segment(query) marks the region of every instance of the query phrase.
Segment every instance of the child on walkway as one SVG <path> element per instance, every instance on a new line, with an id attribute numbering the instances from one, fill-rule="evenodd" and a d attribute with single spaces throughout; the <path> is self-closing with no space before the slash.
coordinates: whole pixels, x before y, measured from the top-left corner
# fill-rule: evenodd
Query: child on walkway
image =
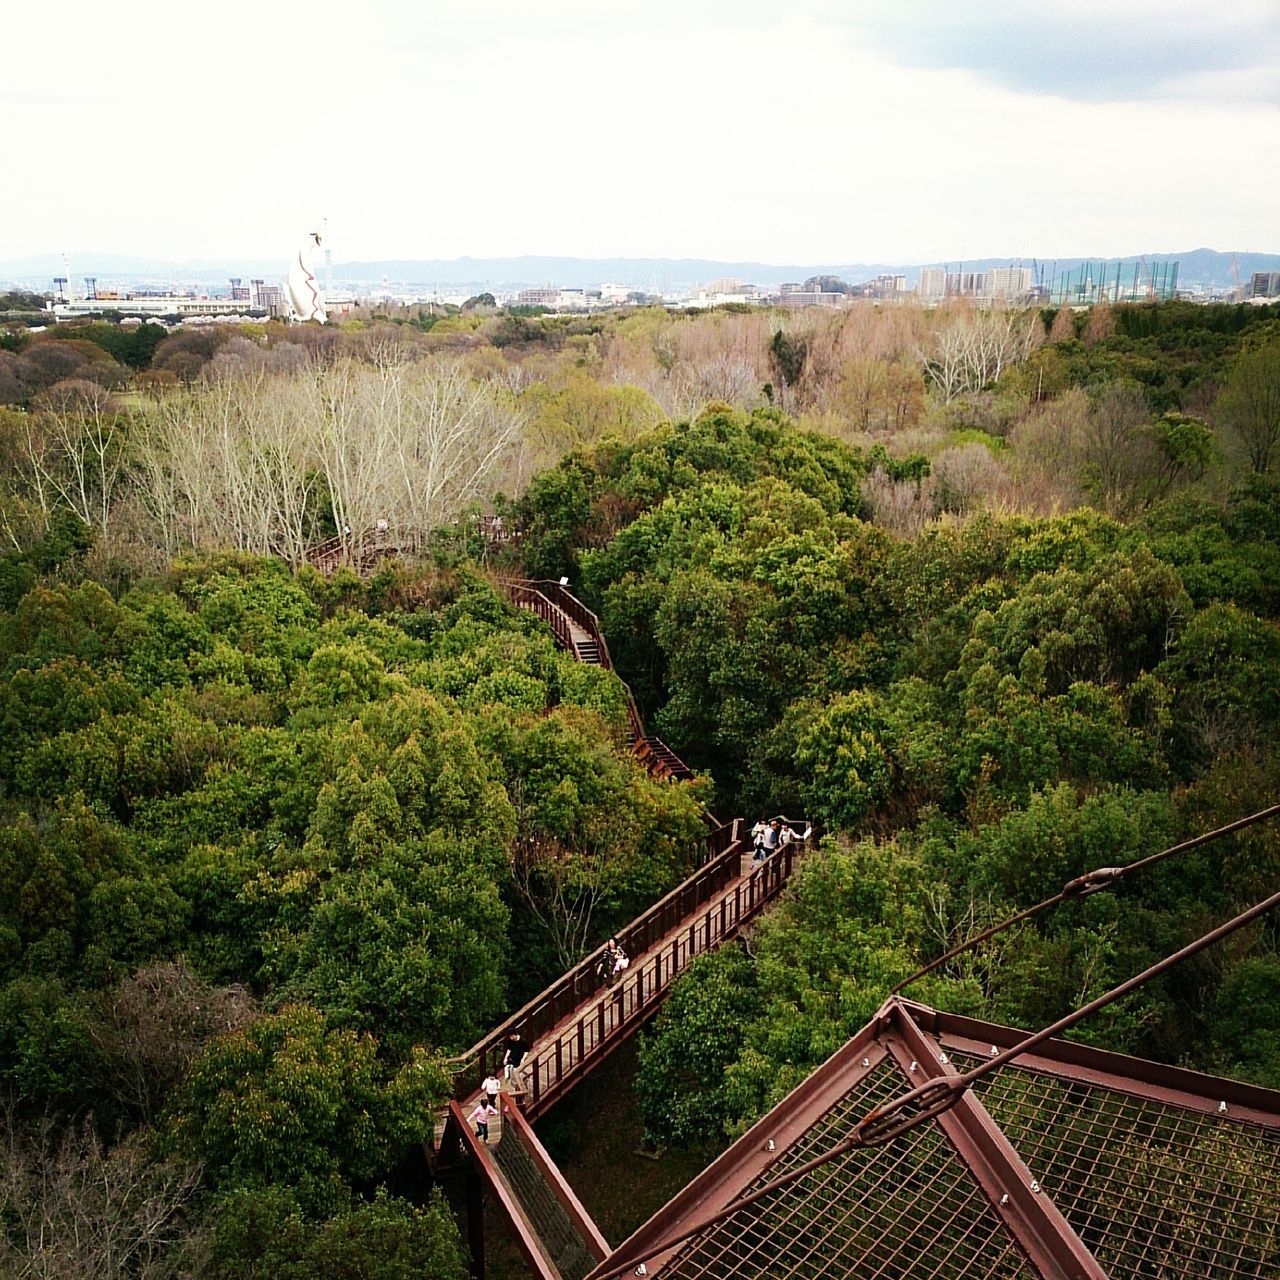
<path id="1" fill-rule="evenodd" d="M 489 1141 L 489 1121 L 493 1116 L 498 1114 L 497 1108 L 490 1103 L 486 1094 L 468 1118 L 469 1122 L 474 1124 L 476 1135 L 487 1145 Z"/>

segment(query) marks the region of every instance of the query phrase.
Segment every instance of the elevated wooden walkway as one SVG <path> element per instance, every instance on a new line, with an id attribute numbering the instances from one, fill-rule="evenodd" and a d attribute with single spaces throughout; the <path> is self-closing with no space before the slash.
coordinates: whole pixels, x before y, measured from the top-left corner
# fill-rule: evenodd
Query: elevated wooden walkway
<path id="1" fill-rule="evenodd" d="M 548 624 L 560 646 L 584 663 L 614 670 L 610 653 L 597 616 L 568 591 L 561 583 L 549 580 L 535 581 L 510 579 L 502 582 L 515 604 L 534 613 Z M 622 681 L 626 696 L 630 743 L 633 751 L 652 775 L 672 780 L 692 779 L 694 773 L 661 739 L 646 733 L 638 707 L 629 687 Z"/>
<path id="2" fill-rule="evenodd" d="M 751 840 L 741 819 L 721 824 L 709 814 L 702 866 L 617 935 L 618 942 L 630 959 L 629 967 L 610 982 L 601 974 L 601 946 L 453 1062 L 454 1100 L 436 1122 L 427 1153 L 437 1171 L 466 1165 L 471 1179 L 472 1252 L 482 1275 L 484 1234 L 479 1186 L 483 1186 L 511 1224 L 517 1243 L 538 1280 L 578 1280 L 607 1255 L 609 1246 L 539 1144 L 530 1125 L 583 1079 L 653 1015 L 677 978 L 695 958 L 733 937 L 778 895 L 792 873 L 806 841 L 793 842 L 762 862 L 754 862 Z M 549 625 L 559 644 L 581 661 L 613 669 L 598 619 L 557 582 L 508 581 L 504 584 L 516 604 L 535 613 Z M 492 1118 L 488 1145 L 476 1139 L 466 1120 L 480 1100 L 480 1082 L 491 1073 L 501 1079 L 508 1040 L 517 1033 L 531 1047 L 520 1068 L 523 1084 L 504 1081 L 499 1116 Z M 662 741 L 645 734 L 636 704 L 627 689 L 632 750 L 653 776 L 676 781 L 694 775 Z"/>
<path id="3" fill-rule="evenodd" d="M 609 1245 L 537 1138 L 515 1102 L 508 1096 L 501 1100 L 501 1115 L 490 1122 L 488 1143 L 478 1138 L 467 1121 L 467 1113 L 457 1101 L 450 1104 L 440 1145 L 453 1163 L 468 1163 L 468 1220 L 474 1275 L 483 1275 L 487 1233 L 484 1221 L 484 1191 L 500 1209 L 533 1275 L 540 1280 L 580 1280 L 608 1256 Z"/>

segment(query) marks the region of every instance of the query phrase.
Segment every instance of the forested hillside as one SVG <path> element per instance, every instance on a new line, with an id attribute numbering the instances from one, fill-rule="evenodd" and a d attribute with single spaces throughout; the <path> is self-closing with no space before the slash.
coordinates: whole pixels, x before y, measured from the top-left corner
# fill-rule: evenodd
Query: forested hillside
<path id="1" fill-rule="evenodd" d="M 372 313 L 339 328 L 10 332 L 0 342 L 0 749 L 0 1272 L 110 1277 L 464 1274 L 456 1229 L 412 1158 L 450 1084 L 445 1061 L 684 876 L 698 853 L 704 802 L 723 815 L 786 811 L 820 820 L 827 839 L 746 944 L 696 962 L 643 1044 L 638 1092 L 652 1137 L 672 1144 L 737 1133 L 866 1020 L 894 983 L 962 938 L 1100 865 L 1119 864 L 1277 800 L 1280 783 L 1280 323 L 1270 308 L 1143 306 L 1056 313 L 865 307 L 833 315 L 635 312 L 571 318 L 493 312 L 480 301 L 459 313 Z M 912 989 L 937 1005 L 1023 1025 L 1045 1023 L 1280 886 L 1280 834 L 1271 823 L 1165 864 L 1118 890 L 1066 904 Z M 1280 1086 L 1280 935 L 1273 919 L 1181 967 L 1080 1031 L 1108 1046 Z M 654 783 L 626 751 L 625 690 L 613 674 L 574 662 L 495 585 L 498 573 L 562 578 L 593 608 L 649 725 L 704 776 L 695 784 Z M 323 576 L 308 564 L 317 543 L 377 572 Z"/>
<path id="2" fill-rule="evenodd" d="M 0 622 L 0 707 L 8 821 L 0 840 L 0 1071 L 10 1143 L 2 1187 L 20 1252 L 42 1214 L 67 1250 L 86 1213 L 121 1233 L 142 1208 L 158 1220 L 149 1249 L 201 1258 L 200 1274 L 239 1274 L 252 1256 L 265 1277 L 281 1259 L 331 1275 L 343 1250 L 375 1249 L 388 1228 L 430 1274 L 457 1274 L 452 1229 L 433 1200 L 423 1212 L 390 1197 L 363 1206 L 352 1190 L 382 1183 L 423 1138 L 449 1083 L 442 1060 L 687 872 L 703 826 L 688 787 L 656 784 L 614 747 L 624 730 L 621 688 L 611 675 L 573 663 L 529 617 L 517 617 L 485 581 L 467 574 L 384 574 L 366 587 L 243 558 L 177 566 L 164 580 L 113 598 L 92 580 L 33 587 Z M 102 1204 L 82 1203 L 96 1179 Z"/>

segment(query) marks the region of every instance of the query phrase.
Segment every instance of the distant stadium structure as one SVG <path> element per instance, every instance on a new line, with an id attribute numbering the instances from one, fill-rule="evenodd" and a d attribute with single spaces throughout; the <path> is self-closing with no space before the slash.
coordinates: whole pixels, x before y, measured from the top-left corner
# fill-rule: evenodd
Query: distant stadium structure
<path id="1" fill-rule="evenodd" d="M 1166 260 L 1148 262 L 1144 259 L 1131 264 L 1088 261 L 1068 271 L 1056 280 L 1051 292 L 1051 302 L 1060 305 L 1091 305 L 1101 303 L 1165 301 L 1176 298 L 1179 262 Z"/>

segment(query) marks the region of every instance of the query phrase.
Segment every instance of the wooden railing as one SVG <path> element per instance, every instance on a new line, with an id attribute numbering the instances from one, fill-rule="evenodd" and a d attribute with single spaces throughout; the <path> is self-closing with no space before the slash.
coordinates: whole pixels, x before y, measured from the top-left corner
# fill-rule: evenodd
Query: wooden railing
<path id="1" fill-rule="evenodd" d="M 568 618 L 563 610 L 555 605 L 541 588 L 543 584 L 510 580 L 506 580 L 503 585 L 515 604 L 532 612 L 550 627 L 561 648 L 573 652 L 572 637 Z"/>
<path id="2" fill-rule="evenodd" d="M 548 1041 L 540 1042 L 522 1065 L 527 1086 L 523 1110 L 532 1119 L 541 1114 L 651 1016 L 678 975 L 699 955 L 714 949 L 760 911 L 763 906 L 779 893 L 794 869 L 797 844 L 758 864 L 733 890 L 661 937 L 661 945 L 632 965 L 600 999 Z M 745 846 L 735 843 L 723 856 L 739 860 Z"/>
<path id="3" fill-rule="evenodd" d="M 758 864 L 728 894 L 724 891 L 741 876 L 742 859 L 751 846 L 739 819 L 711 834 L 707 844 L 716 850 L 706 864 L 617 935 L 620 945 L 635 962 L 609 987 L 599 971 L 602 946 L 541 993 L 482 1040 L 453 1060 L 455 1097 L 468 1097 L 488 1073 L 499 1074 L 508 1039 L 515 1032 L 534 1047 L 523 1065 L 528 1091 L 520 1102 L 525 1115 L 535 1119 L 650 1016 L 675 979 L 697 955 L 715 948 L 759 912 L 789 880 L 804 844 L 795 842 Z"/>
<path id="4" fill-rule="evenodd" d="M 417 538 L 393 538 L 387 530 L 369 529 L 357 535 L 350 534 L 336 536 L 324 542 L 313 545 L 306 550 L 306 561 L 326 576 L 330 576 L 341 567 L 348 567 L 361 576 L 370 574 L 386 559 L 413 554 L 417 548 Z"/>
<path id="5" fill-rule="evenodd" d="M 557 581 L 504 579 L 503 586 L 517 605 L 529 609 L 550 626 L 561 647 L 571 652 L 575 651 L 570 623 L 575 624 L 595 643 L 600 666 L 617 674 L 597 616 Z M 661 740 L 647 736 L 635 698 L 628 684 L 619 677 L 624 692 L 631 741 L 636 753 L 652 774 L 664 778 L 680 780 L 694 777 L 693 772 Z"/>
<path id="6" fill-rule="evenodd" d="M 606 986 L 599 972 L 603 944 L 517 1011 L 491 1033 L 449 1063 L 454 1068 L 455 1096 L 465 1097 L 488 1073 L 500 1066 L 508 1037 L 517 1031 L 531 1044 L 551 1031 L 563 1019 Z M 618 933 L 617 941 L 629 956 L 637 956 L 728 885 L 739 873 L 743 841 L 738 838 L 739 819 L 709 834 L 705 844 L 708 856 L 702 866 Z"/>

